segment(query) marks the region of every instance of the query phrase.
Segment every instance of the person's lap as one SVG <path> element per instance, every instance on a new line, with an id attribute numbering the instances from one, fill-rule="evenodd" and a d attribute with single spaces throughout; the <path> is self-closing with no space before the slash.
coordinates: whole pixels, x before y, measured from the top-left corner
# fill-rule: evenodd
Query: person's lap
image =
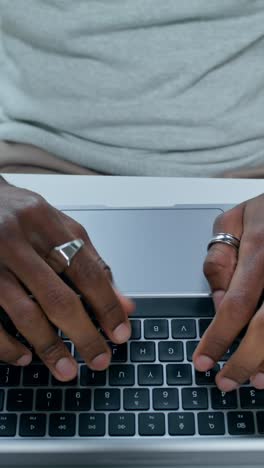
<path id="1" fill-rule="evenodd" d="M 5 141 L 0 141 L 0 173 L 34 173 L 51 174 L 55 173 L 62 174 L 85 175 L 106 175 L 79 165 L 64 160 L 42 149 L 32 145 L 26 144 L 9 142 Z M 219 174 L 219 177 L 232 178 L 264 178 L 264 164 L 254 168 L 245 168 L 223 174 Z"/>
<path id="2" fill-rule="evenodd" d="M 32 145 L 26 144 L 9 142 L 5 141 L 0 141 L 0 173 L 34 173 L 51 174 L 55 173 L 62 174 L 87 175 L 103 175 L 103 174 L 64 160 L 42 149 Z"/>

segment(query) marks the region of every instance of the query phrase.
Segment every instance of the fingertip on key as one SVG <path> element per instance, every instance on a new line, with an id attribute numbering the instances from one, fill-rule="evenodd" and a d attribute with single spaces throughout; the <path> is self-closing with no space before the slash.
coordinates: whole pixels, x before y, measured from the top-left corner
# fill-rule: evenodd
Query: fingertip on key
<path id="1" fill-rule="evenodd" d="M 250 378 L 250 381 L 253 386 L 257 389 L 261 389 L 260 390 L 264 389 L 264 373 L 260 372 L 254 376 Z"/>
<path id="2" fill-rule="evenodd" d="M 62 357 L 64 358 L 59 359 L 55 366 L 56 370 L 60 375 L 63 379 L 70 380 L 74 379 L 76 376 L 78 368 L 77 367 L 77 363 L 76 363 L 72 360 L 66 357 Z"/>
<path id="3" fill-rule="evenodd" d="M 194 363 L 196 370 L 200 371 L 201 372 L 205 372 L 212 368 L 215 364 L 213 360 L 213 359 L 208 356 L 204 355 L 200 355 L 195 358 L 194 359 Z"/>
<path id="4" fill-rule="evenodd" d="M 112 333 L 114 339 L 116 343 L 120 344 L 124 343 L 128 341 L 131 335 L 131 327 L 129 324 L 129 322 L 123 322 L 116 327 Z"/>
<path id="5" fill-rule="evenodd" d="M 219 377 L 216 382 L 218 387 L 221 391 L 228 392 L 232 391 L 238 388 L 239 388 L 239 383 L 231 379 L 224 377 Z"/>
<path id="6" fill-rule="evenodd" d="M 104 370 L 109 366 L 110 362 L 110 357 L 108 353 L 101 353 L 94 358 L 91 363 L 90 366 L 93 370 L 100 371 Z"/>

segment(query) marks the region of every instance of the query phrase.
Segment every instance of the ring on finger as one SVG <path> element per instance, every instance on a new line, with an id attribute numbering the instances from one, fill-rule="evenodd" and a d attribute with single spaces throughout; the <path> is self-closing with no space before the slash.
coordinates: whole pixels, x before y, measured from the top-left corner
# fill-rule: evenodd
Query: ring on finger
<path id="1" fill-rule="evenodd" d="M 62 273 L 70 266 L 72 261 L 75 256 L 84 245 L 84 241 L 78 238 L 65 243 L 54 247 L 45 259 L 50 266 L 55 269 L 57 273 Z"/>
<path id="2" fill-rule="evenodd" d="M 209 250 L 212 245 L 216 243 L 223 243 L 229 245 L 233 247 L 238 251 L 240 246 L 240 239 L 229 233 L 222 233 L 222 232 L 214 235 L 210 240 L 207 247 L 207 250 Z"/>

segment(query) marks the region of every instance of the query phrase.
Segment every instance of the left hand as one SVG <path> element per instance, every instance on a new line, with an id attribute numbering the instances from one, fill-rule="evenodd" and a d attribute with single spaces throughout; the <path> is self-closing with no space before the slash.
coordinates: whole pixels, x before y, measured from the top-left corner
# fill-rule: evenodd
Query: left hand
<path id="1" fill-rule="evenodd" d="M 248 325 L 247 331 L 238 348 L 225 365 L 218 373 L 216 377 L 216 383 L 219 389 L 227 392 L 233 390 L 250 379 L 253 386 L 259 389 L 264 389 L 264 304 L 259 305 L 264 287 L 264 193 L 262 195 L 247 201 L 219 216 L 216 220 L 214 226 L 214 234 L 221 232 L 230 233 L 241 240 L 239 252 L 232 246 L 220 243 L 213 244 L 209 250 L 204 265 L 204 272 L 211 287 L 216 313 L 214 318 L 201 340 L 193 355 L 193 361 L 197 370 L 204 372 L 212 368 L 223 355 L 244 327 Z"/>

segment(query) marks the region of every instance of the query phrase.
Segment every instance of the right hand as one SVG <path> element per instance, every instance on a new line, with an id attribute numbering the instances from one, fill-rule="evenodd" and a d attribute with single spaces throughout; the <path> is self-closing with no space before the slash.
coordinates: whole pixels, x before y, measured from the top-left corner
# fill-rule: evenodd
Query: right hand
<path id="1" fill-rule="evenodd" d="M 0 179 L 0 305 L 8 315 L 20 334 L 24 336 L 44 363 L 58 380 L 65 381 L 73 379 L 77 373 L 77 364 L 56 332 L 52 324 L 62 330 L 74 344 L 89 367 L 94 370 L 102 370 L 108 367 L 111 359 L 111 352 L 105 340 L 92 323 L 78 296 L 56 273 L 45 260 L 51 250 L 56 246 L 77 238 L 82 238 L 85 244 L 73 259 L 71 265 L 66 269 L 65 274 L 87 302 L 91 304 L 102 329 L 111 341 L 118 344 L 125 342 L 129 339 L 131 331 L 128 315 L 134 308 L 133 303 L 119 293 L 113 288 L 111 271 L 94 248 L 84 228 L 75 221 L 53 207 L 39 195 L 33 192 L 13 186 Z M 26 365 L 31 362 L 32 353 L 26 346 L 8 334 L 4 327 L 0 325 L 0 360 L 15 365 Z"/>

